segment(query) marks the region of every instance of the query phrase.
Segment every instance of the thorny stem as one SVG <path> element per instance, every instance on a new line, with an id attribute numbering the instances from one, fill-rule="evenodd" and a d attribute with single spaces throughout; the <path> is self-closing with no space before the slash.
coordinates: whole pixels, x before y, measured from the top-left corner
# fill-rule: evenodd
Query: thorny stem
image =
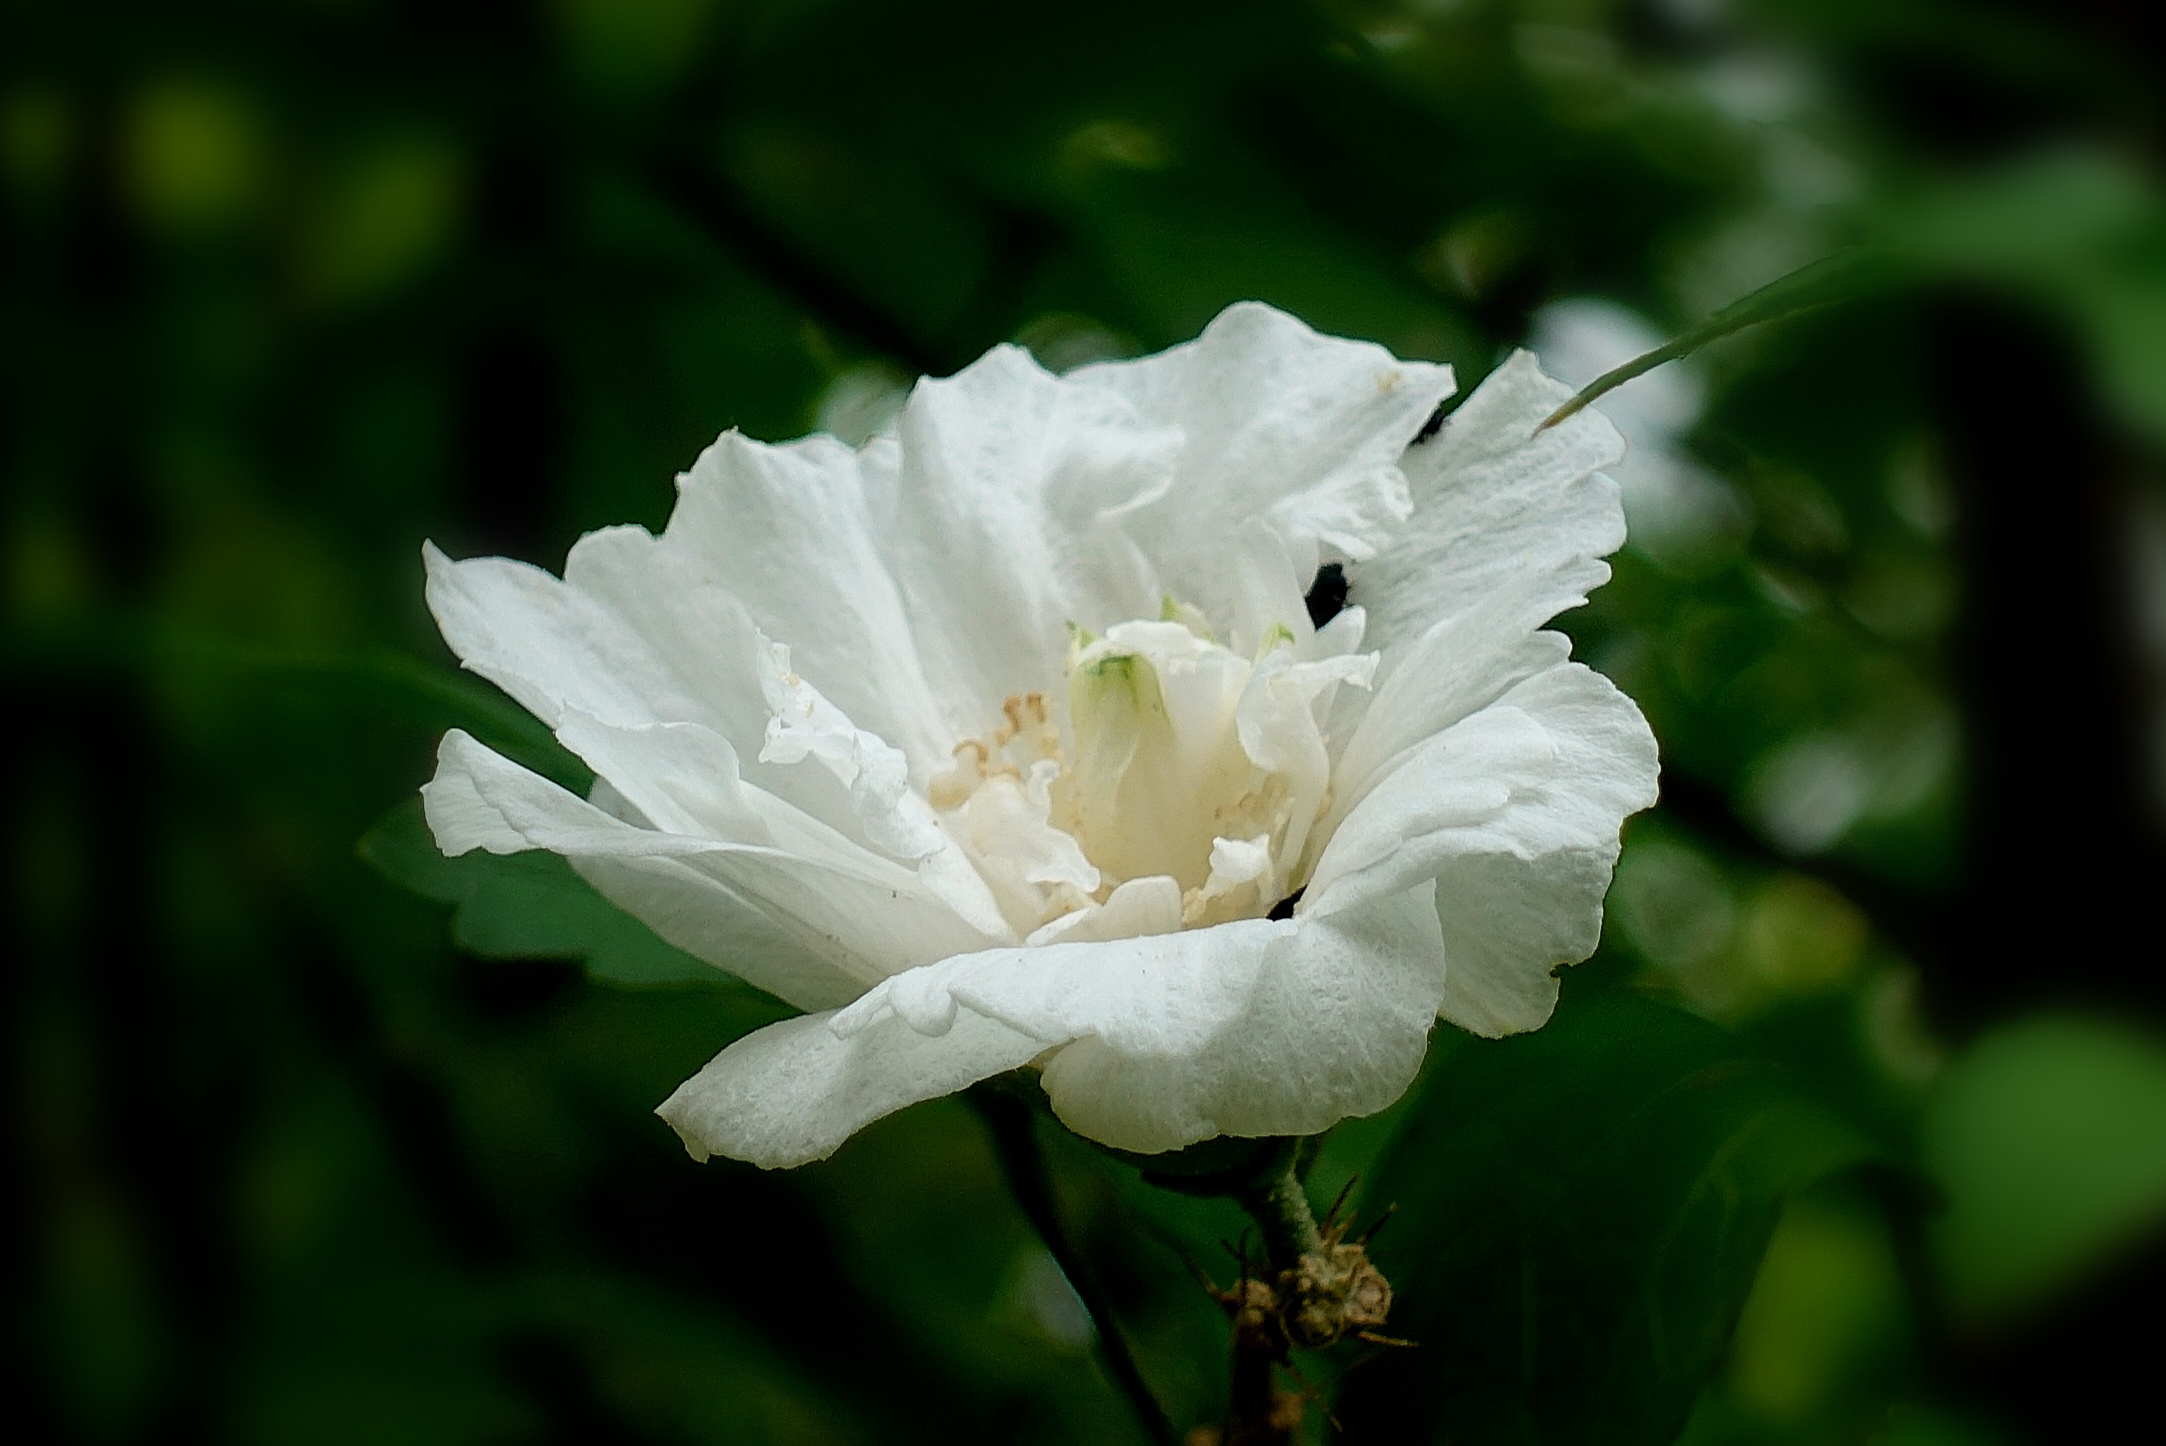
<path id="1" fill-rule="evenodd" d="M 1156 1446 L 1179 1446 L 1180 1438 L 1151 1390 L 1121 1334 L 1111 1304 L 1097 1278 L 1068 1237 L 1055 1202 L 1046 1161 L 1035 1134 L 1030 1104 L 994 1086 L 981 1086 L 969 1091 L 969 1098 L 985 1120 L 1012 1193 L 1092 1319 L 1106 1371 L 1127 1398 L 1146 1437 Z"/>

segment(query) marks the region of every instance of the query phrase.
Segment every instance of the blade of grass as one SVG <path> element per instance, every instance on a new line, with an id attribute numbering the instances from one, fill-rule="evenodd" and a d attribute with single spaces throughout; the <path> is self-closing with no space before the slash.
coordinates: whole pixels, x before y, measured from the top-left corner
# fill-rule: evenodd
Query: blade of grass
<path id="1" fill-rule="evenodd" d="M 1719 310 L 1704 323 L 1600 376 L 1548 417 L 1537 430 L 1544 430 L 1563 422 L 1606 393 L 1667 362 L 1684 357 L 1715 340 L 1754 325 L 1893 288 L 1909 277 L 1913 266 L 1890 247 L 1860 246 L 1831 255 L 1786 275 Z"/>

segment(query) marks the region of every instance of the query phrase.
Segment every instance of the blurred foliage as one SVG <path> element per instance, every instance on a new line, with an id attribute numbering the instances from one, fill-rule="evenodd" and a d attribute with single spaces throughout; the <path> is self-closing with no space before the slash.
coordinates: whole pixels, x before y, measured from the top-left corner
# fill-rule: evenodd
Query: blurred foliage
<path id="1" fill-rule="evenodd" d="M 776 1010 L 610 913 L 556 860 L 441 860 L 418 833 L 410 800 L 444 728 L 460 725 L 568 782 L 579 768 L 510 703 L 453 671 L 420 604 L 419 540 L 553 564 L 583 529 L 667 516 L 672 478 L 715 433 L 869 435 L 909 383 L 1014 338 L 1055 368 L 1176 343 L 1242 296 L 1479 376 L 1523 340 L 1579 384 L 1797 268 L 1857 245 L 1843 303 L 1734 335 L 1604 398 L 1635 446 L 1620 474 L 1634 533 L 1610 586 L 1566 625 L 1646 709 L 1664 744 L 1665 804 L 1629 827 L 1601 955 L 1574 973 L 1549 1031 L 1494 1044 L 1442 1033 L 1409 1099 L 1325 1139 L 1308 1181 L 1374 1220 L 1415 1348 L 1352 1347 L 1303 1367 L 1348 1433 L 1379 1440 L 1981 1443 L 2075 1435 L 2139 1398 L 2161 1265 L 2166 1109 L 2155 969 L 2166 687 L 2166 277 L 2155 53 L 2110 10 L 1921 0 L 1268 0 L 1064 7 L 850 0 L 193 0 L 187 4 L 0 5 L 0 458 L 4 458 L 4 648 L 23 752 L 8 818 L 12 1365 L 39 1440 L 1126 1441 L 1135 1429 L 1093 1359 L 1094 1324 L 1009 1197 L 978 1120 L 954 1100 L 907 1111 L 802 1172 L 691 1164 L 650 1109 L 710 1054 Z M 1225 1326 L 1183 1261 L 1226 1281 L 1242 1220 L 1046 1127 L 1059 1201 L 1167 1411 L 1186 1426 L 1223 1407 Z"/>
<path id="2" fill-rule="evenodd" d="M 2126 1235 L 2152 1224 L 2166 1199 L 2166 1048 L 2148 1034 L 2094 1020 L 2046 1016 L 2004 1027 L 1979 1039 L 1942 1081 L 1921 1121 L 1924 1163 L 1948 1194 L 1935 1239 L 1948 1295 L 1959 1310 L 2004 1315 L 2104 1255 Z"/>
<path id="3" fill-rule="evenodd" d="M 1725 1352 L 1731 1319 L 1761 1260 L 1782 1201 L 1800 1188 L 1871 1158 L 1871 1147 L 1765 1062 L 1704 1021 L 1624 992 L 1593 997 L 1543 1030 L 1496 1048 L 1461 1047 L 1440 1061 L 1372 1187 L 1406 1216 L 1376 1252 L 1404 1299 L 1392 1325 L 1419 1341 L 1351 1381 L 1338 1406 L 1355 1438 L 1670 1442 L 1682 1427 L 1702 1384 Z"/>

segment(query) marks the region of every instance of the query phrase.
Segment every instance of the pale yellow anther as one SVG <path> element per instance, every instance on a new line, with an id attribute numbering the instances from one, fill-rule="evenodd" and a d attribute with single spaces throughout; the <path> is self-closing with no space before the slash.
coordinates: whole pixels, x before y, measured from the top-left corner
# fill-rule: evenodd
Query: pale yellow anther
<path id="1" fill-rule="evenodd" d="M 946 812 L 962 806 L 985 778 L 988 749 L 979 739 L 965 739 L 954 746 L 950 767 L 933 776 L 928 782 L 928 800 L 936 810 Z"/>

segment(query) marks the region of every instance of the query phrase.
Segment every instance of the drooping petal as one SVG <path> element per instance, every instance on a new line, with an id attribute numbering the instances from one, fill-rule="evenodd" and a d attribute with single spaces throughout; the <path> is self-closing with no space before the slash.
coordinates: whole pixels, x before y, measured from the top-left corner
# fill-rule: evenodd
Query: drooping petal
<path id="1" fill-rule="evenodd" d="M 1561 663 L 1527 678 L 1497 700 L 1412 749 L 1341 822 L 1317 863 L 1300 911 L 1325 913 L 1402 891 L 1419 879 L 1435 878 L 1449 965 L 1446 1017 L 1482 1032 L 1535 1027 L 1555 998 L 1550 970 L 1591 953 L 1622 820 L 1656 800 L 1656 743 L 1637 707 L 1602 676 L 1578 664 Z"/>
<path id="2" fill-rule="evenodd" d="M 790 662 L 689 547 L 622 526 L 586 536 L 573 550 L 562 582 L 537 568 L 492 557 L 455 563 L 427 547 L 430 601 L 449 641 L 470 668 L 498 683 L 556 729 L 560 739 L 664 830 L 744 842 L 766 842 L 714 820 L 711 783 L 725 776 L 736 790 L 748 747 L 764 813 L 779 814 L 785 851 L 811 839 L 817 859 L 833 836 L 917 864 L 921 883 L 987 941 L 1013 938 L 990 893 L 909 783 L 904 756 L 790 672 Z M 658 799 L 658 792 L 709 792 L 693 813 Z M 815 753 L 823 767 L 792 766 Z"/>
<path id="3" fill-rule="evenodd" d="M 723 1052 L 663 1109 L 693 1147 L 783 1167 L 823 1157 L 869 1118 L 868 1099 L 893 1108 L 962 1086 L 1060 1047 L 1045 1064 L 1043 1083 L 1059 1116 L 1077 1132 L 1118 1148 L 1155 1154 L 1220 1134 L 1253 1136 L 1313 1133 L 1349 1115 L 1372 1113 L 1397 1099 L 1417 1072 L 1444 988 L 1444 953 L 1431 890 L 1426 886 L 1313 921 L 1253 920 L 1148 937 L 987 951 L 896 976 L 839 1013 L 772 1026 Z M 825 1096 L 841 1088 L 848 1106 L 832 1107 Z"/>
<path id="4" fill-rule="evenodd" d="M 1221 1134 L 1252 1137 L 1317 1133 L 1344 1118 L 1375 1113 L 1399 1098 L 1420 1068 L 1446 965 L 1429 888 L 1422 886 L 1325 920 L 1253 920 L 1166 937 L 1194 943 L 1177 960 L 1188 980 L 1139 959 L 1062 978 L 1012 968 L 958 992 L 971 1006 L 1036 1029 L 1059 1022 L 1087 1030 L 1046 1066 L 1044 1084 L 1057 1114 L 1077 1132 L 1120 1148 L 1147 1153 L 1173 1149 Z"/>
<path id="5" fill-rule="evenodd" d="M 1539 579 L 1531 627 L 1580 602 L 1610 575 L 1602 559 L 1624 543 L 1624 519 L 1615 484 L 1599 471 L 1623 457 L 1623 441 L 1608 421 L 1591 409 L 1543 431 L 1540 426 L 1573 392 L 1541 372 L 1533 354 L 1520 350 L 1481 383 L 1432 439 L 1409 448 L 1401 462 L 1413 491 L 1413 514 L 1392 544 L 1352 570 L 1352 596 L 1369 611 L 1369 644 L 1390 651 L 1528 576 Z"/>
<path id="6" fill-rule="evenodd" d="M 758 844 L 675 834 L 626 822 L 520 767 L 455 729 L 442 742 L 437 777 L 424 788 L 425 809 L 440 847 L 453 856 L 478 848 L 500 854 L 539 848 L 563 854 L 606 895 L 671 942 L 802 1008 L 821 1008 L 847 1001 L 889 974 L 983 947 L 997 939 L 974 930 L 909 869 L 861 850 L 821 859 Z M 739 921 L 760 936 L 788 935 L 789 949 L 739 948 L 732 939 Z"/>
<path id="7" fill-rule="evenodd" d="M 1149 357 L 1079 368 L 1068 379 L 1121 396 L 1147 418 L 1186 433 L 1173 482 L 1162 497 L 1137 511 L 1133 532 L 1185 599 L 1203 605 L 1221 626 L 1229 624 L 1242 583 L 1224 545 L 1228 520 L 1263 517 L 1283 539 L 1304 587 L 1326 546 L 1347 558 L 1369 558 L 1396 531 L 1409 510 L 1408 482 L 1399 469 L 1401 451 L 1453 385 L 1450 367 L 1402 361 L 1374 344 L 1321 336 L 1291 316 L 1259 303 L 1240 303 L 1221 313 L 1196 340 Z"/>
<path id="8" fill-rule="evenodd" d="M 770 1168 L 785 1168 L 825 1158 L 858 1129 L 905 1106 L 956 1092 L 978 1081 L 1026 1064 L 1046 1048 L 1046 1044 L 987 1017 L 970 1015 L 958 1018 L 951 1029 L 934 1037 L 922 1034 L 894 1015 L 844 1039 L 829 1029 L 830 1013 L 816 1013 L 778 1022 L 734 1042 L 676 1090 L 656 1112 L 674 1128 L 695 1160 L 719 1154 Z"/>
<path id="9" fill-rule="evenodd" d="M 536 848 L 533 835 L 545 831 L 518 799 L 505 808 L 506 793 L 531 793 L 559 817 L 550 834 L 576 868 L 607 897 L 673 944 L 801 1008 L 817 1008 L 856 996 L 879 971 L 807 936 L 802 926 L 780 918 L 695 862 L 695 851 L 708 845 L 635 828 L 527 773 L 489 751 L 455 730 L 444 739 L 437 775 L 423 790 L 426 815 L 440 847 L 453 857 L 478 848 L 501 855 Z"/>

